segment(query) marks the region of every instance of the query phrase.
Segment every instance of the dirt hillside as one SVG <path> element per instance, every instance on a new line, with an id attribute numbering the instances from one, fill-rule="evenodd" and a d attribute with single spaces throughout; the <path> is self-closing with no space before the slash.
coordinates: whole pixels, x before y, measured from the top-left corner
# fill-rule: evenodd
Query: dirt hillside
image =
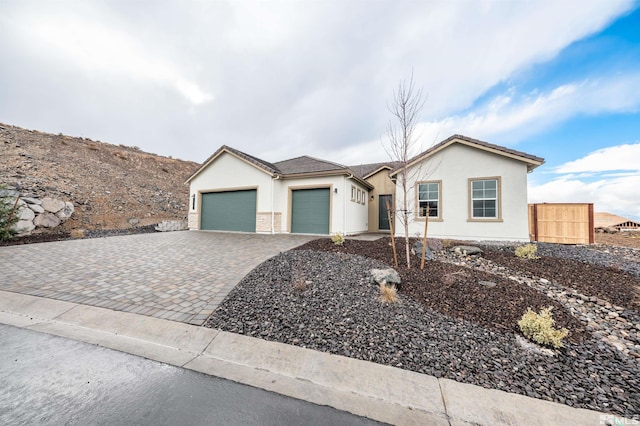
<path id="1" fill-rule="evenodd" d="M 24 193 L 30 193 L 40 197 L 51 197 L 73 202 L 76 213 L 54 232 L 69 231 L 73 229 L 122 229 L 151 224 L 167 219 L 185 219 L 187 215 L 188 187 L 183 181 L 198 167 L 197 163 L 170 158 L 144 152 L 138 148 L 110 144 L 79 137 L 43 133 L 0 123 L 0 184 L 13 186 Z"/>

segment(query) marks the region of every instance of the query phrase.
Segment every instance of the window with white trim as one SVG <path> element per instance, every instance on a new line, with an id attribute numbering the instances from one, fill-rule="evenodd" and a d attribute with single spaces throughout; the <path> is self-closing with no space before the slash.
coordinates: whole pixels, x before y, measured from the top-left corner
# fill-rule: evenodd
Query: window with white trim
<path id="1" fill-rule="evenodd" d="M 498 204 L 499 188 L 498 179 L 479 179 L 471 181 L 471 210 L 472 218 L 487 219 L 495 219 L 499 217 Z"/>
<path id="2" fill-rule="evenodd" d="M 356 200 L 356 187 L 352 185 L 351 188 L 351 201 L 355 202 Z"/>
<path id="3" fill-rule="evenodd" d="M 427 210 L 429 218 L 440 218 L 440 182 L 424 182 L 418 184 L 418 217 L 423 218 L 427 217 Z"/>

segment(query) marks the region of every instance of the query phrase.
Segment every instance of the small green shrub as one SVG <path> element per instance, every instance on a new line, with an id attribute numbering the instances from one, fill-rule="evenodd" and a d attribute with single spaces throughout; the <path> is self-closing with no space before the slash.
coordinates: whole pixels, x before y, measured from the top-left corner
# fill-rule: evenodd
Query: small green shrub
<path id="1" fill-rule="evenodd" d="M 14 208 L 15 206 L 15 197 L 9 196 L 5 186 L 0 186 L 0 241 L 5 241 L 13 238 L 16 233 L 15 226 L 19 219 Z"/>
<path id="2" fill-rule="evenodd" d="M 525 244 L 527 245 L 517 247 L 515 251 L 515 255 L 520 258 L 527 259 L 538 259 L 537 252 L 537 246 L 534 244 Z"/>
<path id="3" fill-rule="evenodd" d="M 340 233 L 339 232 L 337 233 L 331 237 L 331 241 L 336 245 L 342 246 L 344 244 L 345 240 L 344 236 Z"/>
<path id="4" fill-rule="evenodd" d="M 559 348 L 563 346 L 562 339 L 568 335 L 568 330 L 564 328 L 555 330 L 554 326 L 555 322 L 551 314 L 552 306 L 541 310 L 539 314 L 528 308 L 527 311 L 518 322 L 519 327 L 525 337 L 539 344 Z"/>

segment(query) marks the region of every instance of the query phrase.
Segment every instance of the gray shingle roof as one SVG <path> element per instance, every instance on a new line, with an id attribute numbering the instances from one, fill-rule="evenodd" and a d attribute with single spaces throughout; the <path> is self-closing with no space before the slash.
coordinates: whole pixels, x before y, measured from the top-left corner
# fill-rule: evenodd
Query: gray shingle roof
<path id="1" fill-rule="evenodd" d="M 387 167 L 392 170 L 400 165 L 400 162 L 390 161 L 386 162 L 363 164 L 359 165 L 349 166 L 349 169 L 353 171 L 357 175 L 363 178 L 367 177 L 369 175 L 379 169 L 383 167 Z"/>
<path id="2" fill-rule="evenodd" d="M 322 160 L 308 156 L 301 156 L 296 158 L 280 161 L 273 164 L 285 175 L 294 174 L 312 173 L 319 172 L 331 171 L 348 170 L 348 167 L 343 165 L 324 160 Z"/>

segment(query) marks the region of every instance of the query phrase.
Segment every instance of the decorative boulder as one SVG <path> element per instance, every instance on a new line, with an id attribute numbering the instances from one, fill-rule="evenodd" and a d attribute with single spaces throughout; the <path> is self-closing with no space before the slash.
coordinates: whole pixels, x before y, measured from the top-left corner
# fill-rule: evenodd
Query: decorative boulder
<path id="1" fill-rule="evenodd" d="M 35 217 L 35 212 L 29 208 L 25 206 L 18 209 L 17 214 L 19 221 L 32 221 Z"/>
<path id="2" fill-rule="evenodd" d="M 41 206 L 48 212 L 52 213 L 56 213 L 65 207 L 65 202 L 63 201 L 47 197 L 40 200 L 42 201 Z"/>
<path id="3" fill-rule="evenodd" d="M 413 255 L 414 255 L 420 258 L 422 257 L 422 253 L 423 245 L 422 241 L 416 241 L 413 246 L 411 251 Z M 427 246 L 425 253 L 425 259 L 428 260 L 433 260 L 434 258 L 433 251 L 432 253 L 431 249 Z"/>
<path id="4" fill-rule="evenodd" d="M 61 224 L 61 220 L 57 216 L 51 213 L 43 213 L 34 218 L 33 224 L 37 227 L 54 228 Z"/>
<path id="5" fill-rule="evenodd" d="M 42 203 L 42 201 L 36 198 L 32 197 L 27 197 L 25 196 L 20 198 L 28 204 L 37 205 L 41 205 Z"/>
<path id="6" fill-rule="evenodd" d="M 64 202 L 64 207 L 57 212 L 56 215 L 63 221 L 67 219 L 73 214 L 75 210 L 73 204 L 70 202 Z"/>
<path id="7" fill-rule="evenodd" d="M 35 213 L 44 213 L 45 211 L 40 204 L 27 204 L 28 208 L 32 210 Z"/>
<path id="8" fill-rule="evenodd" d="M 452 252 L 465 256 L 467 256 L 482 255 L 483 251 L 479 248 L 474 246 L 459 245 L 452 248 L 451 249 Z"/>
<path id="9" fill-rule="evenodd" d="M 394 285 L 398 287 L 401 282 L 400 276 L 397 271 L 391 268 L 386 269 L 373 269 L 370 271 L 371 277 L 370 282 L 374 284 Z"/>
<path id="10" fill-rule="evenodd" d="M 34 230 L 35 226 L 31 220 L 19 220 L 14 226 L 14 228 L 17 234 L 22 235 L 27 234 Z"/>
<path id="11" fill-rule="evenodd" d="M 187 221 L 183 220 L 166 220 L 159 223 L 155 226 L 155 230 L 159 232 L 163 232 L 180 231 L 188 229 Z"/>

